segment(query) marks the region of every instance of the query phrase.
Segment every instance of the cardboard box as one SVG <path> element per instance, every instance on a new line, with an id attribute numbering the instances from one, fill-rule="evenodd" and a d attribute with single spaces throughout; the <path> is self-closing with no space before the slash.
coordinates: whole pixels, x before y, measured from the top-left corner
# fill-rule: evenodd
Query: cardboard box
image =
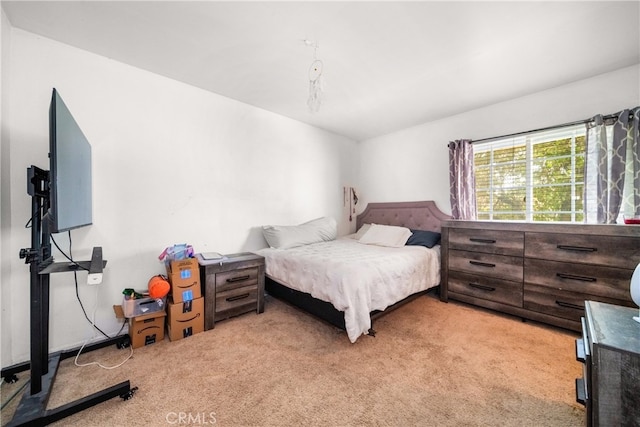
<path id="1" fill-rule="evenodd" d="M 158 342 L 164 340 L 165 320 L 167 313 L 164 311 L 160 311 L 134 317 L 128 319 L 129 329 L 129 335 L 131 340 L 131 344 L 134 349 Z M 121 305 L 114 305 L 113 307 L 117 318 L 124 318 L 124 312 Z"/>
<path id="2" fill-rule="evenodd" d="M 191 301 L 181 302 L 169 302 L 168 306 L 167 325 L 170 340 L 175 341 L 204 331 L 204 298 L 200 297 Z"/>
<path id="3" fill-rule="evenodd" d="M 122 309 L 123 309 L 124 317 L 129 318 L 149 314 L 154 312 L 165 311 L 166 302 L 166 298 L 160 299 L 147 298 L 131 299 L 123 298 Z"/>
<path id="4" fill-rule="evenodd" d="M 134 349 L 140 347 L 164 340 L 164 326 L 166 314 L 166 311 L 162 311 L 134 317 L 129 320 L 129 334 L 131 339 L 132 345 Z"/>
<path id="5" fill-rule="evenodd" d="M 167 267 L 167 274 L 171 288 L 170 295 L 174 303 L 194 300 L 201 297 L 201 292 L 199 268 L 198 260 L 195 258 L 187 258 L 187 259 L 176 261 L 171 261 Z"/>

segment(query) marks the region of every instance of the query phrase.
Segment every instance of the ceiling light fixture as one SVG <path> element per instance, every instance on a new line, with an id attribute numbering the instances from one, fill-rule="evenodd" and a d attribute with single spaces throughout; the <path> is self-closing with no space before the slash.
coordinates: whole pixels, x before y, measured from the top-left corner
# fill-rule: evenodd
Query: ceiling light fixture
<path id="1" fill-rule="evenodd" d="M 316 54 L 319 46 L 317 42 L 312 41 L 305 39 L 304 42 L 306 46 L 314 48 L 314 52 L 313 61 L 308 71 L 309 81 L 309 95 L 307 100 L 307 104 L 311 112 L 314 113 L 318 112 L 322 101 L 322 93 L 323 87 L 322 83 L 323 63 L 322 61 L 317 59 Z"/>

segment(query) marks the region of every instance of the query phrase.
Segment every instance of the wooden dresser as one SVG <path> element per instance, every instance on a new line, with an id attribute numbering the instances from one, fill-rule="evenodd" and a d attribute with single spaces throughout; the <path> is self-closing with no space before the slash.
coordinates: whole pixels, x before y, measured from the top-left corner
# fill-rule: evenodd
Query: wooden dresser
<path id="1" fill-rule="evenodd" d="M 577 331 L 581 330 L 581 318 L 584 314 L 584 300 L 591 300 L 626 306 L 634 306 L 630 296 L 629 285 L 633 271 L 640 261 L 640 226 L 620 225 L 541 224 L 449 220 L 443 223 L 441 248 L 442 260 L 441 300 L 453 299 L 518 316 Z"/>
<path id="2" fill-rule="evenodd" d="M 264 310 L 265 261 L 263 256 L 247 252 L 225 255 L 223 260 L 205 260 L 199 253 L 197 257 L 200 265 L 202 292 L 205 298 L 205 330 L 213 329 L 216 322 L 237 315 L 253 311 L 261 314 Z"/>

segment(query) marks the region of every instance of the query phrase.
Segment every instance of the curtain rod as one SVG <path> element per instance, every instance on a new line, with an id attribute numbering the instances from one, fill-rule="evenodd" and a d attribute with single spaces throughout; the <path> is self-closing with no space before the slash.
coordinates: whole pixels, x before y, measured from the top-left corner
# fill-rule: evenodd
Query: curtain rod
<path id="1" fill-rule="evenodd" d="M 472 145 L 473 144 L 481 142 L 486 142 L 498 139 L 507 138 L 518 136 L 526 135 L 532 133 L 539 132 L 582 124 L 587 124 L 593 122 L 593 118 L 584 120 L 576 121 L 554 126 L 550 126 L 533 130 L 526 131 L 509 134 L 501 136 L 492 137 L 475 140 L 471 140 Z M 619 113 L 617 113 L 603 116 L 603 120 L 615 120 L 619 117 Z M 630 117 L 632 117 L 632 113 L 630 111 Z"/>

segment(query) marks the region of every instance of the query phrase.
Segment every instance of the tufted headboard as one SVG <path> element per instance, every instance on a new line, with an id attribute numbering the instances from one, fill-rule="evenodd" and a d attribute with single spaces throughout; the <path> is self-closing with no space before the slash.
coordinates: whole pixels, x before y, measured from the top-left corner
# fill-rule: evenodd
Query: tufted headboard
<path id="1" fill-rule="evenodd" d="M 377 203 L 369 203 L 363 212 L 356 217 L 356 231 L 365 223 L 373 223 L 383 225 L 390 225 L 401 226 L 413 229 L 441 232 L 441 222 L 452 218 L 451 216 L 444 213 L 439 209 L 433 201 L 418 201 L 416 202 L 399 202 Z"/>

